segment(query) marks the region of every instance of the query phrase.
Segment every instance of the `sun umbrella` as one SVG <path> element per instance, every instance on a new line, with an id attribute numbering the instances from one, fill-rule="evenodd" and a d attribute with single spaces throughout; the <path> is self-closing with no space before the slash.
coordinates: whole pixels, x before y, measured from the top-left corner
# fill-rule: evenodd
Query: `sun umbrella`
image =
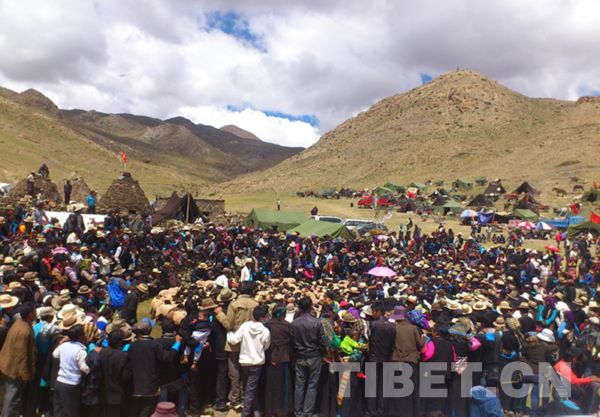
<path id="1" fill-rule="evenodd" d="M 387 267 L 375 267 L 368 271 L 368 274 L 373 276 L 380 277 L 391 277 L 396 276 L 396 272 L 395 272 L 391 269 Z"/>
<path id="2" fill-rule="evenodd" d="M 523 221 L 519 223 L 518 223 L 517 227 L 530 230 L 535 229 L 535 224 L 532 223 L 527 221 Z"/>
<path id="3" fill-rule="evenodd" d="M 560 250 L 557 246 L 553 245 L 548 245 L 544 247 L 547 250 L 553 252 L 560 252 Z"/>
<path id="4" fill-rule="evenodd" d="M 536 224 L 536 229 L 539 230 L 552 230 L 552 226 L 551 226 L 547 223 L 541 221 Z"/>
<path id="5" fill-rule="evenodd" d="M 468 218 L 477 217 L 478 215 L 479 214 L 475 211 L 470 209 L 467 209 L 463 211 L 460 216 L 462 218 Z"/>

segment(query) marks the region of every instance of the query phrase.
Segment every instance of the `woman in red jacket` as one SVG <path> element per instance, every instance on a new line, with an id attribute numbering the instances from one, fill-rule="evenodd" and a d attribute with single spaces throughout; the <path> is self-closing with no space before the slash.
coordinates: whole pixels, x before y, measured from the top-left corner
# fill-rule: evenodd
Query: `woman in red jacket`
<path id="1" fill-rule="evenodd" d="M 575 367 L 584 360 L 584 353 L 581 349 L 575 348 L 568 348 L 565 352 L 563 356 L 554 366 L 554 370 L 569 383 L 571 384 L 571 396 L 585 411 L 586 407 L 589 414 L 596 414 L 600 409 L 600 396 L 598 392 L 600 388 L 600 378 L 595 376 L 582 378 L 577 376 L 573 371 L 573 367 Z"/>

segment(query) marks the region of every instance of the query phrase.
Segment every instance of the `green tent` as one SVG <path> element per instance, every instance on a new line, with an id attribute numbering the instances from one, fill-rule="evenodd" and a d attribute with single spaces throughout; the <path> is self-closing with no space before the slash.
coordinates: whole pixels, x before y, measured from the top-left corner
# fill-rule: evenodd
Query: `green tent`
<path id="1" fill-rule="evenodd" d="M 374 195 L 381 196 L 385 196 L 390 195 L 390 196 L 394 194 L 394 191 L 391 189 L 384 187 L 378 187 L 374 189 L 372 193 Z"/>
<path id="2" fill-rule="evenodd" d="M 411 187 L 419 189 L 421 191 L 425 191 L 427 190 L 427 186 L 425 184 L 417 183 L 414 182 L 410 184 L 409 187 Z"/>
<path id="3" fill-rule="evenodd" d="M 351 231 L 344 225 L 340 223 L 333 223 L 311 219 L 289 230 L 288 233 L 292 233 L 297 232 L 302 237 L 308 237 L 313 236 L 322 237 L 327 236 L 331 238 L 337 238 L 354 239 L 355 237 Z"/>
<path id="4" fill-rule="evenodd" d="M 464 206 L 454 200 L 450 199 L 443 205 L 437 207 L 433 210 L 434 214 L 438 215 L 455 214 L 461 213 L 465 208 Z"/>
<path id="5" fill-rule="evenodd" d="M 397 184 L 389 182 L 385 184 L 384 183 L 384 188 L 387 188 L 392 190 L 398 193 L 404 193 L 406 189 L 407 188 L 402 185 Z"/>
<path id="6" fill-rule="evenodd" d="M 594 234 L 600 234 L 600 224 L 595 223 L 590 221 L 586 221 L 575 225 L 569 226 L 567 230 L 569 238 L 570 237 L 574 236 L 582 232 L 591 232 Z"/>
<path id="7" fill-rule="evenodd" d="M 454 190 L 464 190 L 464 191 L 472 189 L 473 185 L 473 183 L 467 180 L 461 179 L 456 179 L 458 180 L 454 181 L 452 185 Z"/>
<path id="8" fill-rule="evenodd" d="M 517 218 L 525 220 L 534 221 L 538 220 L 539 216 L 535 213 L 532 211 L 528 209 L 516 209 L 512 212 L 511 217 Z"/>
<path id="9" fill-rule="evenodd" d="M 254 208 L 244 221 L 245 226 L 257 228 L 269 229 L 275 227 L 281 231 L 286 231 L 291 228 L 295 227 L 305 222 L 308 218 L 302 212 L 280 211 L 266 209 Z"/>

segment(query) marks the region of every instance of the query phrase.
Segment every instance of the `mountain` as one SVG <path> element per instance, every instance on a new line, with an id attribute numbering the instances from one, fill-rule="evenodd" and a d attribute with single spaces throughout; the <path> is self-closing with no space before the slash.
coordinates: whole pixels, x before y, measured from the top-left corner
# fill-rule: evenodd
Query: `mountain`
<path id="1" fill-rule="evenodd" d="M 237 126 L 233 125 L 225 125 L 220 128 L 220 130 L 225 131 L 229 133 L 231 133 L 241 138 L 250 140 L 259 141 L 261 140 L 254 134 Z"/>
<path id="2" fill-rule="evenodd" d="M 453 180 L 457 178 L 497 177 L 516 183 L 526 179 L 548 191 L 556 184 L 564 184 L 574 175 L 591 180 L 598 174 L 597 151 L 600 140 L 600 97 L 584 97 L 575 102 L 549 99 L 530 98 L 513 91 L 473 71 L 460 70 L 445 74 L 417 88 L 382 100 L 323 135 L 315 145 L 267 170 L 237 178 L 215 190 L 223 195 L 234 194 L 237 190 L 252 191 L 271 189 L 288 192 L 329 187 L 372 187 L 389 181 L 406 184 L 412 181 Z"/>
<path id="3" fill-rule="evenodd" d="M 94 111 L 74 110 L 61 110 L 48 98 L 38 91 L 30 89 L 20 93 L 0 87 L 0 145 L 3 151 L 0 157 L 0 182 L 15 182 L 44 163 L 50 167 L 52 180 L 60 182 L 73 171 L 79 171 L 92 187 L 102 192 L 124 169 L 116 154 L 125 151 L 129 161 L 127 168 L 149 193 L 167 193 L 173 190 L 196 190 L 209 184 L 229 180 L 239 175 L 273 166 L 284 159 L 299 152 L 302 148 L 290 148 L 240 137 L 235 134 L 205 125 L 195 124 L 187 119 L 177 118 L 166 121 L 145 116 L 126 114 L 111 114 Z M 245 136 L 253 135 L 249 131 Z"/>

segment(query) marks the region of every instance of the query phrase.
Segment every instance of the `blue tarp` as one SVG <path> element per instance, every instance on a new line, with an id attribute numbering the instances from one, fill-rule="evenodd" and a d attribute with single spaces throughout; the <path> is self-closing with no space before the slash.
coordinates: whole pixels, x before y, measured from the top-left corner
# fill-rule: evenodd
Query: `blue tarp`
<path id="1" fill-rule="evenodd" d="M 479 212 L 478 215 L 478 221 L 480 225 L 485 225 L 491 222 L 493 218 L 494 214 L 495 213 L 489 213 Z"/>
<path id="2" fill-rule="evenodd" d="M 587 220 L 581 216 L 571 216 L 566 218 L 544 219 L 539 220 L 548 224 L 553 227 L 558 228 L 565 229 L 570 226 L 578 224 Z"/>

